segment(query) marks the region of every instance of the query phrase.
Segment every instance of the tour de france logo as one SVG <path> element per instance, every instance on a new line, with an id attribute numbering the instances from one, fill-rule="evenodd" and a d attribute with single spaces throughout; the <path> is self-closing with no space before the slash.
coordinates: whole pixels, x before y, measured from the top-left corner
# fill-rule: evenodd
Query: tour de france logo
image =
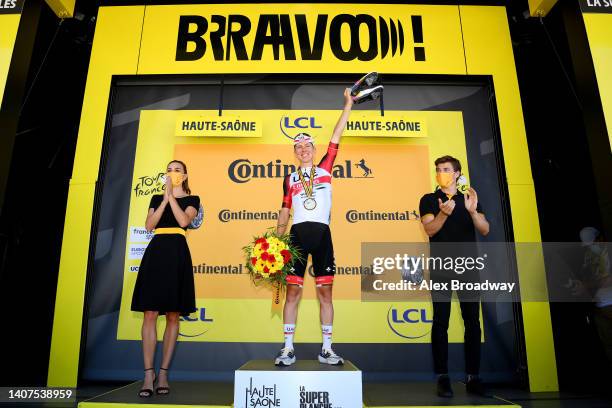
<path id="1" fill-rule="evenodd" d="M 164 171 L 159 173 L 137 177 L 135 187 L 134 185 L 133 191 L 136 197 L 142 197 L 154 195 L 159 194 L 163 194 L 165 189 Z"/>

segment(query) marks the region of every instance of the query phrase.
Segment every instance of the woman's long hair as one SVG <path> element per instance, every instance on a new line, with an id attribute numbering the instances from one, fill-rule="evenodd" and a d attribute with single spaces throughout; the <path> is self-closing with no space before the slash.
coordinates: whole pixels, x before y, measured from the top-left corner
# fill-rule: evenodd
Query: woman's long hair
<path id="1" fill-rule="evenodd" d="M 191 194 L 191 191 L 188 184 L 188 179 L 185 179 L 182 183 L 182 187 L 185 192 L 189 195 Z M 187 174 L 187 168 L 185 163 L 179 160 L 172 160 L 172 161 L 168 163 L 168 166 L 173 163 L 177 163 L 181 165 L 183 167 L 184 173 L 186 176 Z"/>

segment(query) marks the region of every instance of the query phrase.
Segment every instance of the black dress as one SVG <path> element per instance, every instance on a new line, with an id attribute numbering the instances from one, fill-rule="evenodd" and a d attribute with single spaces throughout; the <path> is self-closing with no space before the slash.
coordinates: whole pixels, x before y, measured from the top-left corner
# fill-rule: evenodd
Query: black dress
<path id="1" fill-rule="evenodd" d="M 162 315 L 168 312 L 180 312 L 180 316 L 186 316 L 195 311 L 195 293 L 192 260 L 185 236 L 178 234 L 160 234 L 154 236 L 147 247 L 141 261 L 135 285 L 131 307 L 131 311 L 157 311 Z M 170 205 L 168 203 L 156 227 L 157 228 L 181 228 L 175 218 Z M 190 206 L 197 210 L 200 204 L 199 196 L 186 196 L 176 199 L 180 207 L 184 210 Z M 157 209 L 163 200 L 163 195 L 156 195 L 151 198 L 150 208 Z"/>

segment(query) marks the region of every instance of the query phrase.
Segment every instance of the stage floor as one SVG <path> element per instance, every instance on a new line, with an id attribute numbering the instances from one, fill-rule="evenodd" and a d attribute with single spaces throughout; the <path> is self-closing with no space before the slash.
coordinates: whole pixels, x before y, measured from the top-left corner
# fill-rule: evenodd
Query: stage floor
<path id="1" fill-rule="evenodd" d="M 139 381 L 79 403 L 78 408 L 117 408 L 123 405 L 134 408 L 138 405 L 149 407 L 180 408 L 221 408 L 232 407 L 233 393 L 233 385 L 228 383 L 176 382 L 172 382 L 171 394 L 167 396 L 155 396 L 148 399 L 139 398 L 137 394 L 143 384 Z M 455 395 L 452 399 L 440 398 L 435 395 L 435 388 L 433 383 L 393 383 L 391 384 L 364 384 L 363 395 L 364 407 L 373 408 L 392 407 L 396 408 L 407 407 L 440 407 L 444 406 L 461 407 L 478 407 L 482 408 L 493 407 L 505 407 L 520 406 L 502 398 L 493 396 L 488 398 L 468 395 L 463 384 L 454 382 L 453 387 Z M 361 408 L 359 407 L 341 407 L 345 408 Z"/>
<path id="2" fill-rule="evenodd" d="M 414 382 L 410 383 L 363 383 L 363 399 L 365 408 L 438 407 L 488 407 L 559 408 L 612 408 L 612 399 L 599 395 L 564 393 L 531 393 L 521 390 L 502 388 L 493 388 L 492 393 L 497 397 L 491 398 L 472 399 L 466 395 L 463 383 L 453 383 L 455 397 L 451 399 L 441 399 L 436 396 L 433 383 Z M 142 385 L 141 380 L 101 394 L 102 388 L 98 387 L 76 391 L 78 395 L 95 395 L 97 391 L 100 395 L 86 399 L 79 398 L 78 408 L 137 408 L 141 407 L 152 408 L 223 408 L 232 407 L 233 391 L 233 383 L 203 382 L 194 383 L 188 382 L 171 382 L 172 392 L 168 397 L 155 396 L 147 400 L 139 399 L 137 394 Z M 29 408 L 33 408 L 36 405 L 24 404 Z M 43 404 L 35 407 L 51 407 Z M 357 407 L 340 407 L 344 408 L 359 408 Z M 6 406 L 0 403 L 0 407 Z"/>
<path id="3" fill-rule="evenodd" d="M 464 390 L 462 383 L 453 383 L 456 398 L 436 402 L 433 383 L 406 383 L 363 383 L 364 407 L 378 408 L 425 407 L 466 407 L 470 406 L 482 408 L 489 406 L 501 407 L 546 408 L 612 408 L 612 397 L 592 394 L 560 393 L 531 393 L 517 389 L 501 388 L 493 388 L 492 393 L 499 399 L 508 401 L 515 405 L 500 405 L 496 402 L 482 400 L 481 404 L 477 406 L 478 402 L 459 398 Z M 123 385 L 91 385 L 80 386 L 77 390 L 77 402 L 67 403 L 21 403 L 18 407 L 29 408 L 77 408 L 77 403 L 79 408 L 165 408 L 232 407 L 233 383 L 209 382 L 200 382 L 196 383 L 171 381 L 172 393 L 168 397 L 155 396 L 147 400 L 139 399 L 137 394 L 142 385 L 141 381 Z M 0 408 L 16 408 L 16 403 L 0 403 Z M 470 401 L 473 405 L 464 405 Z"/>

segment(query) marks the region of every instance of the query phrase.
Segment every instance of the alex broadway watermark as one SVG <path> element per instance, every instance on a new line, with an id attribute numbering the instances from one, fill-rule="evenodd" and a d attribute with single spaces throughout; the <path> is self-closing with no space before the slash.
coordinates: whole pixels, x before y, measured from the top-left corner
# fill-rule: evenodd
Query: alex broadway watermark
<path id="1" fill-rule="evenodd" d="M 374 289 L 381 291 L 389 290 L 391 291 L 400 290 L 419 291 L 417 290 L 440 291 L 445 291 L 449 290 L 460 291 L 502 291 L 510 293 L 515 289 L 517 283 L 503 282 L 463 282 L 458 279 L 453 279 L 447 282 L 436 282 L 432 280 L 424 280 L 419 283 L 407 281 L 403 279 L 397 282 L 385 282 L 381 280 L 375 280 L 373 284 Z"/>
<path id="2" fill-rule="evenodd" d="M 361 265 L 364 270 L 368 269 L 371 273 L 361 275 L 361 297 L 363 301 L 430 300 L 432 293 L 454 291 L 461 300 L 492 302 L 591 302 L 597 307 L 612 305 L 612 276 L 610 243 L 605 242 L 583 243 L 480 243 L 468 242 L 443 243 L 361 243 Z"/>

